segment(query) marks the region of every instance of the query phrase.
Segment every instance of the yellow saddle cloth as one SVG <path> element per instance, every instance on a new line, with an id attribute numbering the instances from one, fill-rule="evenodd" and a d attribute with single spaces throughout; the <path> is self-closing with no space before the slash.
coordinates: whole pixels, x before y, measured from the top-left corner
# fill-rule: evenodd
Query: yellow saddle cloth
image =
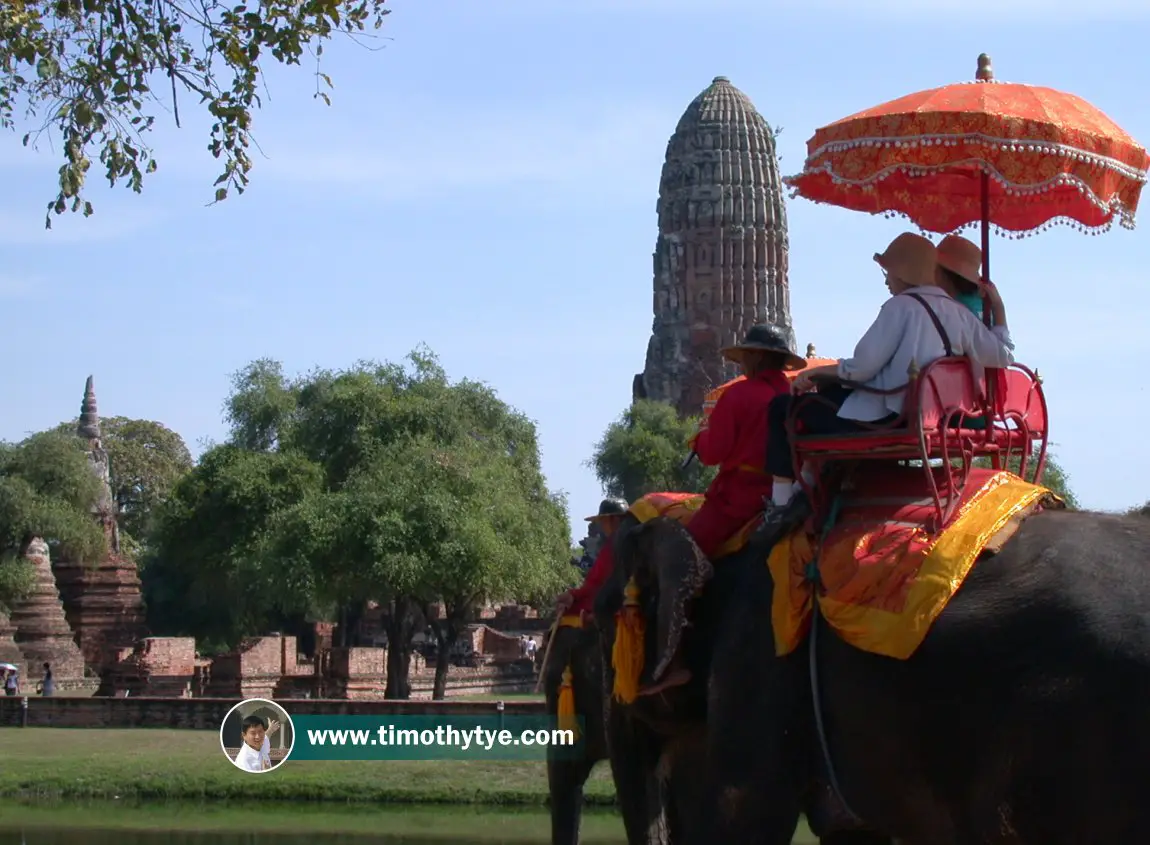
<path id="1" fill-rule="evenodd" d="M 672 492 L 658 492 L 645 495 L 631 504 L 629 510 L 640 522 L 646 522 L 660 516 L 665 516 L 686 525 L 705 502 L 705 496 L 701 494 Z M 762 521 L 762 513 L 753 517 L 718 549 L 714 557 L 719 558 L 738 552 L 746 546 L 755 530 Z"/>
<path id="2" fill-rule="evenodd" d="M 923 470 L 918 467 L 892 467 L 885 465 L 855 479 L 853 493 L 845 494 L 834 526 L 817 551 L 817 573 L 824 590 L 817 598 L 821 614 L 844 640 L 862 650 L 899 659 L 909 658 L 927 635 L 933 623 L 959 589 L 982 551 L 997 551 L 1011 537 L 1021 521 L 1040 508 L 1062 508 L 1065 503 L 1046 488 L 1029 483 L 1009 472 L 975 469 L 969 473 L 957 514 L 942 531 L 932 534 L 925 529 L 935 511 Z M 814 589 L 807 572 L 816 555 L 817 541 L 800 528 L 775 546 L 767 562 L 774 581 L 772 618 L 777 654 L 784 655 L 796 648 L 809 630 Z"/>

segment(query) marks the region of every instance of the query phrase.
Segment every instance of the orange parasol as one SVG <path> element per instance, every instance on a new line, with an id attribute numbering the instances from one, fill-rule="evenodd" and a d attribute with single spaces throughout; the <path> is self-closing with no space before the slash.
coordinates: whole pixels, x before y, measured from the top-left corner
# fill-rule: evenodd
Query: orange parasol
<path id="1" fill-rule="evenodd" d="M 819 129 L 808 143 L 808 155 L 802 173 L 784 179 L 797 196 L 858 211 L 905 216 L 925 231 L 948 234 L 980 221 L 982 226 L 983 276 L 989 280 L 989 227 L 1020 237 L 1055 223 L 1070 223 L 1093 233 L 1109 229 L 1116 217 L 1124 228 L 1133 228 L 1138 200 L 1150 166 L 1148 152 L 1102 112 L 1079 97 L 1048 88 L 994 81 L 989 57 L 982 54 L 975 82 L 955 84 L 911 94 L 850 116 Z"/>

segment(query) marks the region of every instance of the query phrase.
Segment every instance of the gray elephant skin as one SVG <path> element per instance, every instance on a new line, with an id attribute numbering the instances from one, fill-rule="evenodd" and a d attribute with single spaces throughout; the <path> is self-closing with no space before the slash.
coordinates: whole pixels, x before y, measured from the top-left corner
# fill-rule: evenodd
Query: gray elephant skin
<path id="1" fill-rule="evenodd" d="M 866 825 L 911 845 L 1092 845 L 1144 841 L 1150 829 L 1150 677 L 1150 521 L 1143 517 L 1048 509 L 1028 517 L 999 553 L 981 557 L 915 653 L 905 661 L 865 653 L 843 642 L 819 615 L 815 659 L 827 745 L 844 801 Z M 776 658 L 771 618 L 773 583 L 765 563 L 769 546 L 758 537 L 742 551 L 717 562 L 683 641 L 699 689 L 694 693 L 674 691 L 682 701 L 705 694 L 708 756 L 700 821 L 688 842 L 733 845 L 787 845 L 813 794 L 819 745 L 811 684 L 809 640 L 787 656 Z M 604 590 L 597 611 L 605 620 L 621 602 L 622 583 L 632 573 L 639 583 L 649 631 L 674 628 L 658 616 L 674 607 L 681 585 L 707 578 L 711 567 L 678 522 L 659 518 L 643 526 L 625 525 L 617 535 L 617 577 Z M 661 659 L 649 634 L 645 668 Z M 851 833 L 816 829 L 828 841 Z"/>
<path id="2" fill-rule="evenodd" d="M 638 761 L 611 754 L 611 747 L 629 749 L 636 745 L 635 726 L 606 701 L 603 668 L 603 652 L 598 628 L 591 622 L 583 628 L 558 627 L 554 634 L 554 644 L 543 669 L 547 711 L 554 717 L 558 711 L 558 697 L 564 667 L 571 666 L 576 715 L 583 718 L 584 754 L 572 760 L 549 754 L 547 763 L 552 825 L 551 845 L 579 845 L 585 783 L 598 761 L 610 763 L 629 845 L 683 845 L 682 818 L 688 809 L 699 806 L 702 782 L 698 776 L 702 765 L 703 733 L 682 737 Z"/>

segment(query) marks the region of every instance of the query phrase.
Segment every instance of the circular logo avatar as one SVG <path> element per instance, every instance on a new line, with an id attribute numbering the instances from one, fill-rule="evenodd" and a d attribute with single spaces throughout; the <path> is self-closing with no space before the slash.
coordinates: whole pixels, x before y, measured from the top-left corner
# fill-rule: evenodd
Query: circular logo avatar
<path id="1" fill-rule="evenodd" d="M 294 737 L 294 728 L 290 717 L 282 707 L 270 700 L 254 698 L 237 703 L 226 715 L 220 729 L 220 742 L 224 753 L 235 766 L 244 771 L 256 773 L 263 773 L 277 768 L 290 754 Z"/>

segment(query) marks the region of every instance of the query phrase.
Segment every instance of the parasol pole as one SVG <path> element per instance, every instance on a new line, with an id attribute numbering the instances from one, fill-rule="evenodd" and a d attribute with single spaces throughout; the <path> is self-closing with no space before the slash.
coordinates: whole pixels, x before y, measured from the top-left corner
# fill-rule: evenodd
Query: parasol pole
<path id="1" fill-rule="evenodd" d="M 981 172 L 981 227 L 982 273 L 984 284 L 990 283 L 990 177 L 985 165 Z M 990 55 L 984 53 L 979 55 L 975 81 L 989 84 L 994 78 Z M 987 378 L 985 389 L 988 406 L 994 409 L 999 398 L 996 394 L 998 385 L 996 379 Z M 986 326 L 990 326 L 992 319 L 990 302 L 984 291 L 983 302 L 983 321 Z"/>
<path id="2" fill-rule="evenodd" d="M 981 237 L 982 259 L 982 274 L 984 283 L 990 283 L 990 196 L 989 174 L 983 171 L 981 175 Z M 991 322 L 991 306 L 988 298 L 983 296 L 983 321 L 988 327 Z"/>
<path id="3" fill-rule="evenodd" d="M 989 174 L 984 167 L 981 173 L 981 227 L 982 273 L 984 282 L 990 282 L 990 179 Z M 988 54 L 982 53 L 978 58 L 978 66 L 976 74 L 976 82 L 992 82 L 994 78 L 991 60 Z M 991 311 L 989 302 L 984 296 L 983 301 L 983 319 L 985 324 L 989 326 L 991 321 Z"/>

